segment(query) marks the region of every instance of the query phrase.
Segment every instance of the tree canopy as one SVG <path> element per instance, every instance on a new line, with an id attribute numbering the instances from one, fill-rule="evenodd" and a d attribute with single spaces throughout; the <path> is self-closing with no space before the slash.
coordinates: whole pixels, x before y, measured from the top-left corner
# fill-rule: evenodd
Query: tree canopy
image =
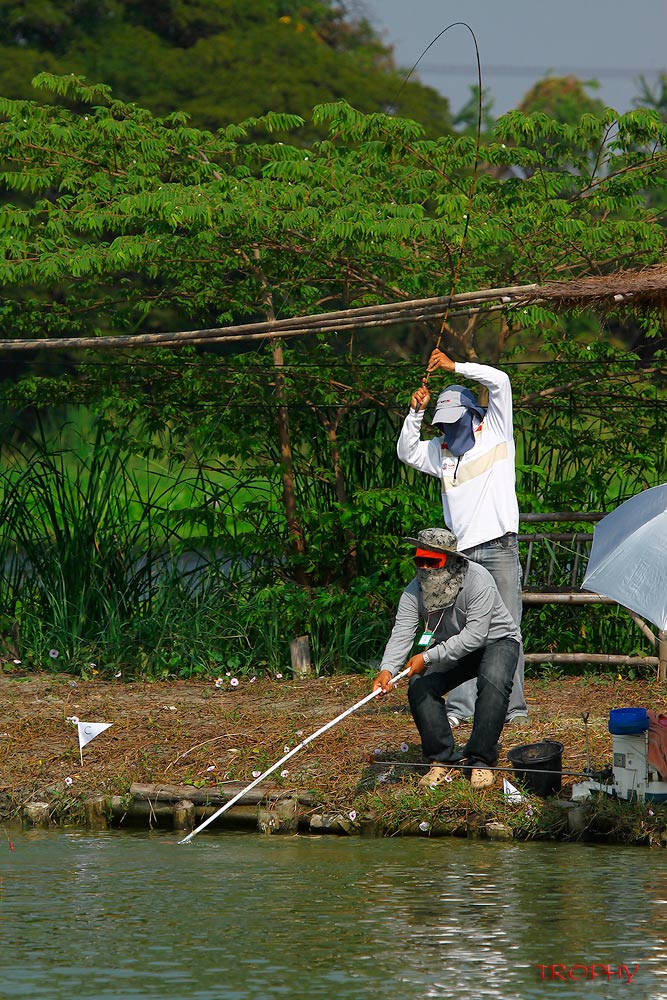
<path id="1" fill-rule="evenodd" d="M 448 293 L 458 270 L 460 291 L 599 273 L 660 261 L 665 251 L 664 203 L 666 127 L 657 113 L 641 109 L 621 117 L 586 115 L 574 126 L 536 114 L 509 113 L 497 123 L 495 138 L 478 152 L 472 136 L 425 137 L 420 124 L 385 114 L 364 115 L 344 101 L 317 106 L 311 120 L 330 135 L 304 149 L 299 139 L 307 124 L 300 116 L 272 113 L 213 131 L 193 128 L 182 113 L 161 119 L 136 106 L 117 101 L 107 87 L 43 74 L 37 82 L 63 104 L 2 100 L 0 134 L 4 162 L 0 278 L 8 293 L 0 312 L 5 337 L 36 337 L 174 328 L 185 323 L 210 326 L 267 316 L 267 293 L 276 315 L 299 315 L 334 307 Z"/>
<path id="2" fill-rule="evenodd" d="M 59 369 L 39 353 L 40 339 L 209 327 L 275 317 L 314 315 L 335 308 L 439 295 L 485 288 L 604 273 L 659 262 L 665 255 L 667 127 L 657 111 L 640 109 L 617 119 L 610 110 L 566 124 L 541 113 L 505 115 L 478 149 L 474 134 L 429 136 L 418 122 L 381 112 L 366 114 L 342 100 L 320 104 L 306 117 L 275 111 L 214 129 L 196 128 L 182 112 L 160 117 L 78 77 L 43 74 L 35 80 L 44 100 L 1 99 L 0 336 L 32 340 L 39 364 L 3 386 L 4 399 L 17 408 L 73 400 L 94 403 L 101 420 L 94 466 L 105 483 L 104 462 L 113 451 L 121 498 L 128 453 L 171 458 L 178 469 L 194 469 L 197 501 L 175 515 L 170 503 L 145 505 L 169 542 L 195 527 L 202 539 L 255 568 L 272 602 L 275 578 L 355 595 L 347 610 L 371 616 L 381 582 L 403 578 L 395 540 L 431 519 L 437 506 L 428 484 L 395 467 L 396 427 L 441 321 L 422 323 L 408 363 L 391 358 L 354 333 L 233 353 L 230 346 L 106 355 L 70 353 Z M 666 469 L 661 353 L 651 374 L 626 349 L 614 350 L 607 319 L 575 323 L 544 305 L 484 311 L 445 324 L 446 346 L 458 358 L 549 361 L 513 369 L 522 509 L 599 505 L 653 483 Z M 11 467 L 4 492 L 3 554 L 17 549 L 9 528 L 36 525 L 32 541 L 38 549 L 70 515 L 49 506 L 52 460 L 38 467 L 28 451 L 22 456 L 19 505 Z M 645 339 L 658 349 L 662 317 L 647 310 L 638 316 Z M 291 635 L 307 626 L 302 591 L 289 606 Z M 317 617 L 337 619 L 328 590 Z M 118 547 L 115 528 L 106 535 L 107 566 Z M 99 546 L 100 534 L 93 518 L 87 544 Z M 46 509 L 54 513 L 44 528 L 32 513 Z M 104 599 L 116 585 L 95 579 Z M 83 561 L 78 548 L 69 565 Z M 25 599 L 18 586 L 10 600 Z M 55 615 L 66 603 L 52 600 Z"/>
<path id="3" fill-rule="evenodd" d="M 142 105 L 161 117 L 177 110 L 187 112 L 195 125 L 212 129 L 272 110 L 307 116 L 315 104 L 344 98 L 363 111 L 382 111 L 393 105 L 403 115 L 419 118 L 432 135 L 450 130 L 448 102 L 433 90 L 413 80 L 404 85 L 390 53 L 363 18 L 349 16 L 344 6 L 326 0 L 305 4 L 297 0 L 170 0 L 160 3 L 131 0 L 68 0 L 32 2 L 0 1 L 0 94 L 16 98 L 35 97 L 29 81 L 39 72 L 83 74 L 89 81 L 103 80 L 112 87 L 117 98 Z"/>

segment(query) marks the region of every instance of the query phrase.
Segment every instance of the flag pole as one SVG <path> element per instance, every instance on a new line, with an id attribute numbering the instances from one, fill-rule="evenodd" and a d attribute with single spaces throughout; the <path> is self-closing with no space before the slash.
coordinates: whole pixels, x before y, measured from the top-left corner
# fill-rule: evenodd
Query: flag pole
<path id="1" fill-rule="evenodd" d="M 177 843 L 182 844 L 189 843 L 193 838 L 227 810 L 246 794 L 258 785 L 269 775 L 311 742 L 377 696 L 382 693 L 382 688 L 377 688 L 335 718 L 307 737 L 228 801 L 185 837 Z M 409 674 L 409 669 L 407 668 L 392 678 L 393 685 Z"/>

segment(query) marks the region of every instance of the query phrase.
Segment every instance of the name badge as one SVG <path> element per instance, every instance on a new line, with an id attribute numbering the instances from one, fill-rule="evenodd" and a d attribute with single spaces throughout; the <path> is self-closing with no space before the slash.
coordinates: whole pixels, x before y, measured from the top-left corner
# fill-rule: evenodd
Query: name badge
<path id="1" fill-rule="evenodd" d="M 425 631 L 421 636 L 418 641 L 418 646 L 423 647 L 429 645 L 433 638 L 434 632 Z"/>

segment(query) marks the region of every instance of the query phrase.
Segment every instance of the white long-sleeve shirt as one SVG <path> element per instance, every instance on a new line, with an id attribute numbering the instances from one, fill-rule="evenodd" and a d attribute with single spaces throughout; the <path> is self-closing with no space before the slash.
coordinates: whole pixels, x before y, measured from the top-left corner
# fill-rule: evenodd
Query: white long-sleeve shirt
<path id="1" fill-rule="evenodd" d="M 455 373 L 487 386 L 489 395 L 488 408 L 483 421 L 475 431 L 475 445 L 459 459 L 448 450 L 441 435 L 427 442 L 420 439 L 424 411 L 410 410 L 404 421 L 397 445 L 397 453 L 400 460 L 411 467 L 440 479 L 444 522 L 457 537 L 459 549 L 464 551 L 510 532 L 518 532 L 519 514 L 515 483 L 515 447 L 513 433 L 512 395 L 509 377 L 503 372 L 492 367 L 473 363 L 455 363 Z"/>

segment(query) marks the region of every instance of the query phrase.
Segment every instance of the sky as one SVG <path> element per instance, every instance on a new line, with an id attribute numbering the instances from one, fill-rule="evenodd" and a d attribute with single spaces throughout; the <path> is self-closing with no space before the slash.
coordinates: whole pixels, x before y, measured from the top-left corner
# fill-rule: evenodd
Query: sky
<path id="1" fill-rule="evenodd" d="M 457 0 L 352 0 L 347 7 L 367 16 L 386 44 L 393 46 L 397 65 L 411 68 L 431 41 L 451 22 L 466 21 L 473 30 L 480 53 L 483 87 L 489 89 L 494 100 L 492 112 L 496 116 L 516 107 L 533 83 L 545 75 L 575 75 L 581 79 L 597 78 L 601 88 L 589 92 L 620 113 L 631 110 L 639 89 L 636 80 L 642 74 L 653 84 L 659 71 L 667 72 L 667 0 Z M 419 79 L 449 98 L 452 111 L 457 112 L 470 97 L 469 87 L 477 83 L 477 68 L 473 38 L 465 27 L 452 28 L 425 54 L 417 70 Z"/>

